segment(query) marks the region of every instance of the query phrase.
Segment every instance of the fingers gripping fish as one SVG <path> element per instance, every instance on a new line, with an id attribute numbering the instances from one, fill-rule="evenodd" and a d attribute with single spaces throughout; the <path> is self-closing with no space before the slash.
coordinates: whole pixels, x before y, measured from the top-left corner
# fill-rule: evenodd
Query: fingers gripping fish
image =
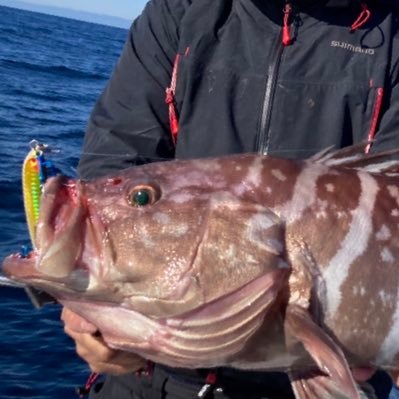
<path id="1" fill-rule="evenodd" d="M 394 370 L 399 368 L 399 277 L 397 262 L 399 251 L 399 162 L 389 160 L 390 153 L 363 156 L 356 146 L 337 152 L 325 151 L 307 160 L 288 160 L 251 154 L 144 165 L 91 181 L 76 181 L 59 176 L 49 179 L 44 188 L 35 236 L 35 251 L 26 259 L 14 254 L 3 262 L 3 272 L 12 279 L 42 289 L 98 327 L 110 347 L 135 352 L 154 361 L 177 367 L 206 368 L 222 366 L 256 370 L 281 370 L 289 372 L 297 399 L 361 398 L 349 367 L 374 366 Z"/>

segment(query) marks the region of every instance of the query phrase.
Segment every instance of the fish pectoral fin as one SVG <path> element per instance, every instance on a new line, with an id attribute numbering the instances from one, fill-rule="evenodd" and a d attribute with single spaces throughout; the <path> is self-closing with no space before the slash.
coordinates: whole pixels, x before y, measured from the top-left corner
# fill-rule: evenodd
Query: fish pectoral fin
<path id="1" fill-rule="evenodd" d="M 297 399 L 346 399 L 351 398 L 336 384 L 331 382 L 331 378 L 320 372 L 316 373 L 308 374 L 296 374 L 294 373 L 290 375 L 292 386 Z M 361 383 L 357 389 L 359 399 L 378 399 L 372 386 L 367 383 Z"/>
<path id="2" fill-rule="evenodd" d="M 290 343 L 298 342 L 302 344 L 305 349 L 317 365 L 319 369 L 314 373 L 306 373 L 304 374 L 292 373 L 291 379 L 293 388 L 297 399 L 308 399 L 312 398 L 333 399 L 360 399 L 361 397 L 345 357 L 341 349 L 313 320 L 307 309 L 297 305 L 293 304 L 287 307 L 285 322 L 286 334 Z"/>

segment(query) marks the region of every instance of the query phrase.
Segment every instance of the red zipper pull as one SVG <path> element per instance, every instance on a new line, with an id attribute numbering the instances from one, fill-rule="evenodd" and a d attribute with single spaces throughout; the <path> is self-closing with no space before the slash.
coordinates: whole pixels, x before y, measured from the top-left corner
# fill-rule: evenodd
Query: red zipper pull
<path id="1" fill-rule="evenodd" d="M 369 9 L 368 8 L 366 3 L 361 3 L 362 10 L 360 14 L 356 20 L 352 25 L 350 29 L 350 32 L 354 32 L 355 30 L 360 28 L 365 24 L 367 23 L 371 16 L 371 13 Z"/>
<path id="2" fill-rule="evenodd" d="M 290 27 L 290 19 L 292 12 L 292 6 L 290 2 L 286 3 L 283 10 L 284 14 L 283 24 L 282 33 L 282 42 L 284 46 L 287 46 L 291 44 L 293 40 L 291 36 Z"/>

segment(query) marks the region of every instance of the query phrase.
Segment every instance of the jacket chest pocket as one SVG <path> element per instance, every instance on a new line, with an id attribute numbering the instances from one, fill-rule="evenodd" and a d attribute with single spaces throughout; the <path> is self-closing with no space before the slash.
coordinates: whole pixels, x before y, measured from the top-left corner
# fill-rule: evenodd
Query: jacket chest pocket
<path id="1" fill-rule="evenodd" d="M 292 156 L 306 158 L 314 153 L 332 145 L 338 148 L 360 142 L 374 139 L 381 116 L 384 92 L 382 88 L 343 83 L 329 84 L 279 81 L 275 96 L 269 133 L 270 153 L 281 156 Z"/>

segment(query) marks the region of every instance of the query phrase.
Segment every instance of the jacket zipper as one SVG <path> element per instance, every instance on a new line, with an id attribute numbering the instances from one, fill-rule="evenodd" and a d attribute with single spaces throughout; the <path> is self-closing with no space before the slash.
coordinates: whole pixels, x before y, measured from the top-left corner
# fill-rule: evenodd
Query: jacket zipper
<path id="1" fill-rule="evenodd" d="M 273 62 L 269 65 L 265 92 L 260 123 L 257 145 L 258 153 L 265 155 L 268 154 L 270 141 L 270 131 L 269 133 L 272 109 L 276 88 L 277 79 L 284 48 L 292 43 L 292 39 L 289 30 L 290 29 L 289 18 L 291 17 L 292 9 L 290 2 L 286 2 L 284 9 L 284 21 L 281 34 L 274 49 L 272 57 Z"/>

